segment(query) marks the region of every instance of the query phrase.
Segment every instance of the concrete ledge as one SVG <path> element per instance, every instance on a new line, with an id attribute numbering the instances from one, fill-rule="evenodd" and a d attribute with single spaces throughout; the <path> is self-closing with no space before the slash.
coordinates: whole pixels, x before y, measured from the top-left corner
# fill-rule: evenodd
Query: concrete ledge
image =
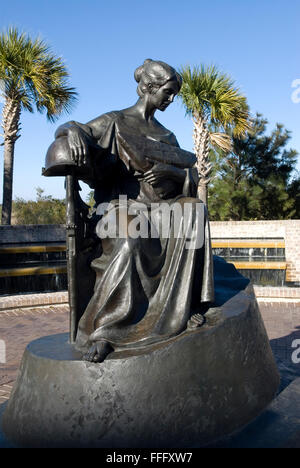
<path id="1" fill-rule="evenodd" d="M 5 310 L 28 307 L 32 307 L 56 304 L 64 304 L 68 303 L 68 291 L 61 291 L 63 292 L 42 293 L 18 295 L 6 296 L 0 297 L 0 313 Z M 294 287 L 271 287 L 253 286 L 256 297 L 258 300 L 263 299 L 276 299 L 276 301 L 283 299 L 295 300 L 296 301 L 300 300 L 300 288 Z"/>
<path id="2" fill-rule="evenodd" d="M 63 304 L 68 303 L 68 291 L 63 291 L 61 292 L 46 293 L 34 294 L 18 295 L 10 296 L 5 296 L 0 298 L 0 313 L 5 310 L 28 307 L 33 307 L 46 305 L 59 304 Z"/>
<path id="3" fill-rule="evenodd" d="M 300 299 L 300 287 L 273 287 L 265 286 L 267 287 L 259 286 L 254 286 L 254 291 L 257 298 L 270 298 L 268 299 L 274 298 L 279 299 L 277 298 L 288 299 Z"/>

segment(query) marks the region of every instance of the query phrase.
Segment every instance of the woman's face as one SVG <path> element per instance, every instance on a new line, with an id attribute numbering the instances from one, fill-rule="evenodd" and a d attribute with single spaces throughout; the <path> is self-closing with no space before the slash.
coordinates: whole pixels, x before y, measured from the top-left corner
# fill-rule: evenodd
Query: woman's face
<path id="1" fill-rule="evenodd" d="M 149 99 L 152 105 L 156 108 L 162 111 L 164 111 L 169 105 L 169 104 L 173 102 L 174 98 L 177 94 L 179 91 L 179 86 L 176 80 L 173 80 L 168 82 L 162 86 L 154 93 L 149 94 Z"/>

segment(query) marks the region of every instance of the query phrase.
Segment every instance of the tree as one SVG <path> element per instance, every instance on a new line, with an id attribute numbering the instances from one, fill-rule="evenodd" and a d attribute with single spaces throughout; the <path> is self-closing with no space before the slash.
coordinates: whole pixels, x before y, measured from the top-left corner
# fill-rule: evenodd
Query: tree
<path id="1" fill-rule="evenodd" d="M 297 160 L 297 151 L 285 148 L 290 138 L 290 132 L 284 128 L 282 124 L 277 124 L 270 134 L 266 134 L 268 121 L 259 114 L 257 114 L 252 126 L 246 137 L 240 138 L 233 137 L 233 150 L 225 159 L 215 151 L 217 171 L 210 187 L 209 208 L 211 219 L 217 220 L 286 219 L 300 217 L 299 196 L 300 178 L 295 169 Z"/>
<path id="2" fill-rule="evenodd" d="M 38 187 L 36 190 L 37 194 L 35 201 L 31 200 L 27 201 L 21 198 L 17 198 L 13 203 L 13 217 L 15 220 L 15 224 L 20 224 L 24 225 L 29 224 L 65 224 L 66 214 L 66 209 L 65 200 L 56 199 L 49 195 L 48 196 L 44 195 L 44 190 Z"/>
<path id="3" fill-rule="evenodd" d="M 289 185 L 288 190 L 289 197 L 293 200 L 294 200 L 294 204 L 295 214 L 292 218 L 299 219 L 300 219 L 300 173 L 298 172 Z"/>
<path id="4" fill-rule="evenodd" d="M 189 65 L 178 70 L 184 80 L 179 95 L 186 109 L 186 113 L 192 117 L 194 124 L 193 141 L 194 139 L 194 150 L 197 157 L 197 165 L 199 176 L 198 196 L 202 201 L 207 202 L 207 187 L 210 180 L 210 176 L 212 165 L 209 159 L 210 149 L 211 146 L 216 146 L 227 152 L 231 150 L 231 139 L 228 133 L 231 130 L 234 136 L 240 136 L 250 129 L 249 115 L 249 111 L 246 99 L 235 86 L 233 81 L 226 74 L 222 73 L 214 66 L 202 66 L 191 69 Z"/>
<path id="5" fill-rule="evenodd" d="M 42 113 L 46 111 L 47 120 L 53 121 L 61 112 L 70 110 L 76 98 L 76 93 L 73 88 L 67 86 L 68 73 L 62 59 L 54 55 L 44 41 L 38 38 L 33 40 L 28 36 L 14 28 L 10 28 L 7 33 L 0 34 L 0 80 L 2 84 L 4 101 L 2 116 L 4 155 L 3 194 L 2 217 L 2 224 L 11 224 L 11 218 L 14 152 L 15 142 L 20 136 L 20 118 L 22 109 L 33 113 L 34 104 L 38 112 Z"/>

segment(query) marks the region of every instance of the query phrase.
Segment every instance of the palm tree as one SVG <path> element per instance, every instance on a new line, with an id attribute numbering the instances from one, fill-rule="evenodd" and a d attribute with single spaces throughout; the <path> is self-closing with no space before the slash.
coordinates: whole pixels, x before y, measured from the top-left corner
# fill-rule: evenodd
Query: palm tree
<path id="1" fill-rule="evenodd" d="M 182 67 L 179 71 L 183 80 L 182 86 L 179 95 L 186 109 L 186 113 L 192 117 L 194 124 L 193 138 L 194 142 L 194 151 L 197 157 L 197 167 L 199 175 L 198 196 L 203 202 L 207 203 L 207 187 L 210 180 L 210 174 L 212 167 L 209 156 L 211 146 L 220 147 L 224 152 L 229 152 L 232 146 L 230 134 L 237 137 L 241 136 L 252 127 L 249 120 L 249 110 L 246 99 L 235 86 L 233 81 L 226 74 L 222 73 L 214 66 L 207 66 L 202 65 L 193 69 L 189 66 Z"/>
<path id="2" fill-rule="evenodd" d="M 34 104 L 38 112 L 46 112 L 47 119 L 53 121 L 63 111 L 69 111 L 76 99 L 76 93 L 73 88 L 67 86 L 68 73 L 62 59 L 54 55 L 44 41 L 38 38 L 33 40 L 28 36 L 11 27 L 6 33 L 0 34 L 0 79 L 2 95 L 4 102 L 2 113 L 2 123 L 4 144 L 4 165 L 2 219 L 2 224 L 11 224 L 11 218 L 14 152 L 15 142 L 20 136 L 20 118 L 22 109 L 32 112 Z"/>

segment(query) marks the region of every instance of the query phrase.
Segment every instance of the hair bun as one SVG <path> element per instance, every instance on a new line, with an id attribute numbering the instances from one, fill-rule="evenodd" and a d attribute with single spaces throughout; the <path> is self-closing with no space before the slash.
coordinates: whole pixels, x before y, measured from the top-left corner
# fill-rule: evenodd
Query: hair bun
<path id="1" fill-rule="evenodd" d="M 136 81 L 137 82 L 139 83 L 144 70 L 144 66 L 142 65 L 136 69 L 134 73 L 134 77 Z"/>
<path id="2" fill-rule="evenodd" d="M 149 59 L 144 60 L 144 61 L 143 65 L 142 65 L 135 70 L 134 76 L 135 80 L 139 83 L 142 75 L 145 71 L 146 66 L 150 63 L 154 61 L 153 60 L 148 58 Z"/>
<path id="3" fill-rule="evenodd" d="M 138 83 L 137 92 L 140 97 L 142 97 L 148 92 L 155 93 L 159 88 L 167 82 L 171 80 L 177 81 L 178 89 L 180 89 L 182 82 L 181 78 L 174 68 L 164 62 L 160 61 L 155 61 L 149 58 L 143 61 L 145 62 L 141 66 L 136 69 L 134 73 L 134 77 L 137 83 Z M 149 86 L 151 84 L 151 88 Z"/>

